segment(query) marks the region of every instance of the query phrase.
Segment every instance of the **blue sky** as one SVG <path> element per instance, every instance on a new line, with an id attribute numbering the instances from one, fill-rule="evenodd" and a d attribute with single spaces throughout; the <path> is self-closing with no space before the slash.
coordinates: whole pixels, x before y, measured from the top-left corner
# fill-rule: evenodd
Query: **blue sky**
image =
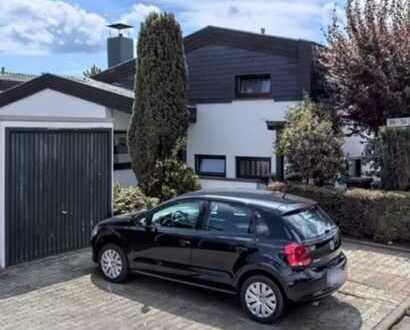
<path id="1" fill-rule="evenodd" d="M 331 11 L 336 6 L 340 9 L 342 5 L 331 0 L 158 0 L 146 1 L 124 0 L 0 0 L 0 66 L 4 66 L 7 71 L 39 74 L 45 72 L 78 75 L 93 64 L 106 69 L 106 59 L 105 42 L 109 33 L 105 25 L 114 22 L 122 21 L 134 25 L 133 37 L 137 37 L 139 24 L 150 11 L 169 11 L 175 13 L 186 35 L 208 25 L 213 25 L 258 32 L 263 26 L 268 34 L 308 39 L 323 42 L 322 28 L 327 25 Z"/>

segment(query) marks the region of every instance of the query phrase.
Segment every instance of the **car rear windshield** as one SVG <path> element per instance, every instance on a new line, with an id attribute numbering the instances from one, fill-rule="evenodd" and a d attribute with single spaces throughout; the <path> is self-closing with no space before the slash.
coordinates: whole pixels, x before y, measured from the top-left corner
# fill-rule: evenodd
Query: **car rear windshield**
<path id="1" fill-rule="evenodd" d="M 308 240 L 316 238 L 324 234 L 335 227 L 334 223 L 326 213 L 318 207 L 313 208 L 304 210 L 284 216 L 285 221 L 289 224 L 291 228 L 295 230 L 302 240 Z"/>

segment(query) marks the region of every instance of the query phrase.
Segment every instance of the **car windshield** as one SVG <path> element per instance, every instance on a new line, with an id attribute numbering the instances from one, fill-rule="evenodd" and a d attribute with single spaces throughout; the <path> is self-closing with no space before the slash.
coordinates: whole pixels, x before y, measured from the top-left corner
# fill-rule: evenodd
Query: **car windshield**
<path id="1" fill-rule="evenodd" d="M 324 211 L 317 207 L 305 210 L 285 216 L 284 217 L 285 221 L 294 229 L 295 229 L 302 240 L 308 240 L 316 238 L 324 234 L 335 227 L 334 223 Z"/>

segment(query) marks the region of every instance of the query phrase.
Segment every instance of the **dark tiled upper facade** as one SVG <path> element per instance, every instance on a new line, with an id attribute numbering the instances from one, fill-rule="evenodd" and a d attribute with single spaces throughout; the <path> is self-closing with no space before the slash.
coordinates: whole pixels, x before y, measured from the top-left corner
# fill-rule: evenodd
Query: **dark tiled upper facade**
<path id="1" fill-rule="evenodd" d="M 314 49 L 318 46 L 314 43 L 309 41 L 283 38 L 213 27 L 208 27 L 184 38 L 184 44 L 189 72 L 189 97 L 191 104 L 208 103 L 230 102 L 237 98 L 236 91 L 238 76 L 253 75 L 270 75 L 272 85 L 271 92 L 268 96 L 276 101 L 290 101 L 302 99 L 304 93 L 310 93 L 312 89 L 312 70 Z M 92 78 L 129 88 L 133 87 L 137 61 L 133 59 L 106 70 Z"/>

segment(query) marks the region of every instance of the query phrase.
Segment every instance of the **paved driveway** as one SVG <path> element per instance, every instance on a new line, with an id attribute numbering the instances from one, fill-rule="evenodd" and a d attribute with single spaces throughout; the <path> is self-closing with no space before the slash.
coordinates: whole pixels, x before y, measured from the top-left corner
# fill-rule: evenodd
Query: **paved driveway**
<path id="1" fill-rule="evenodd" d="M 114 285 L 104 281 L 91 260 L 88 249 L 70 253 L 12 267 L 0 273 L 0 329 L 7 329 L 191 329 L 272 329 L 272 326 L 260 325 L 249 320 L 243 314 L 235 297 L 140 276 L 133 277 L 126 285 Z M 396 252 L 349 243 L 344 246 L 349 259 L 349 280 L 340 292 L 322 301 L 318 306 L 312 304 L 292 306 L 284 319 L 273 329 L 310 329 L 314 330 L 327 329 L 371 329 L 382 320 L 410 294 L 410 254 Z"/>

